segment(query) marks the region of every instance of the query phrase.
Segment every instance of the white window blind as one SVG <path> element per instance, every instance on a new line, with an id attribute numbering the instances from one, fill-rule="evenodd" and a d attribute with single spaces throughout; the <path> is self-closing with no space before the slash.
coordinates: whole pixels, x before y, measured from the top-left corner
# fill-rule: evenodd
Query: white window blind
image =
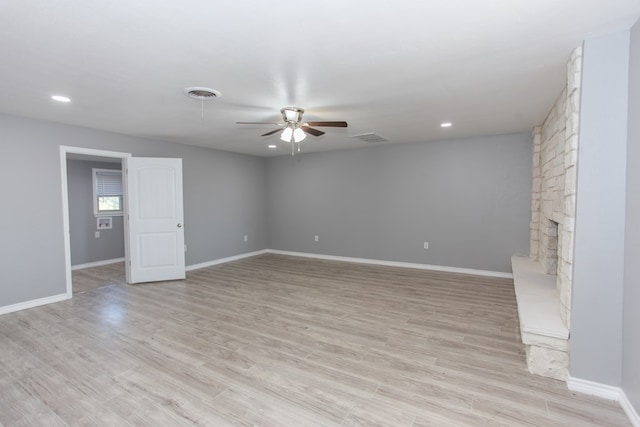
<path id="1" fill-rule="evenodd" d="M 122 175 L 120 171 L 96 170 L 96 197 L 105 196 L 122 196 Z"/>
<path id="2" fill-rule="evenodd" d="M 102 169 L 93 169 L 94 215 L 98 216 L 111 215 L 121 216 L 123 212 L 123 200 L 122 173 L 120 170 Z"/>

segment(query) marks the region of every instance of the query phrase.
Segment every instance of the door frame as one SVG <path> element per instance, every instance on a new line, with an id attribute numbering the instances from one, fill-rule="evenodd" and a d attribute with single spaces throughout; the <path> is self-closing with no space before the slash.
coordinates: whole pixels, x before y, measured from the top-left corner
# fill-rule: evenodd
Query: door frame
<path id="1" fill-rule="evenodd" d="M 60 150 L 61 188 L 62 197 L 63 223 L 64 255 L 65 265 L 66 297 L 72 298 L 72 271 L 71 264 L 70 231 L 69 208 L 67 164 L 67 154 L 75 154 L 99 157 L 117 158 L 121 159 L 132 157 L 131 153 L 118 152 L 105 150 L 84 148 L 80 147 L 64 146 L 60 145 Z M 125 250 L 125 262 L 128 263 L 128 255 Z M 123 194 L 123 201 L 126 206 L 126 194 Z M 125 228 L 125 239 L 128 239 L 127 232 Z"/>

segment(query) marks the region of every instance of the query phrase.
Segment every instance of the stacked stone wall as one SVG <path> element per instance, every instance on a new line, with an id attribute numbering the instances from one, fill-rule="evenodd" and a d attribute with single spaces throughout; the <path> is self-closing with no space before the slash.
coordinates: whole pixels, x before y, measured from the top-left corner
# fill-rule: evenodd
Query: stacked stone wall
<path id="1" fill-rule="evenodd" d="M 575 217 L 576 173 L 578 141 L 582 48 L 578 47 L 571 55 L 567 68 L 567 84 L 558 98 L 541 126 L 537 126 L 533 131 L 533 170 L 530 256 L 541 263 L 547 274 L 557 274 L 557 285 L 561 307 L 561 316 L 568 328 L 570 324 L 573 249 Z"/>

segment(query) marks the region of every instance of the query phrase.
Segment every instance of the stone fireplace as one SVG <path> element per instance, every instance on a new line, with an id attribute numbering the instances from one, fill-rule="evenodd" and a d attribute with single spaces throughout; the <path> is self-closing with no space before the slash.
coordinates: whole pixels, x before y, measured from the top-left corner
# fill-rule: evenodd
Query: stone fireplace
<path id="1" fill-rule="evenodd" d="M 567 84 L 542 124 L 533 130 L 533 157 L 532 208 L 530 228 L 530 254 L 529 258 L 513 256 L 512 260 L 522 339 L 526 346 L 528 367 L 530 372 L 559 379 L 566 379 L 568 370 L 568 345 L 571 315 L 571 296 L 576 193 L 576 177 L 579 119 L 582 52 L 582 46 L 573 51 L 567 66 Z"/>
<path id="2" fill-rule="evenodd" d="M 567 85 L 541 126 L 536 127 L 533 132 L 533 179 L 530 258 L 540 262 L 546 274 L 557 275 L 557 285 L 561 306 L 561 316 L 566 326 L 570 327 L 572 274 L 576 192 L 576 175 L 578 140 L 582 51 L 581 47 L 574 50 L 568 63 Z"/>
<path id="3" fill-rule="evenodd" d="M 551 220 L 546 220 L 544 224 L 541 225 L 540 230 L 539 260 L 544 270 L 545 274 L 557 276 L 558 268 L 558 263 L 559 241 L 558 237 L 560 233 L 560 225 L 558 222 Z"/>

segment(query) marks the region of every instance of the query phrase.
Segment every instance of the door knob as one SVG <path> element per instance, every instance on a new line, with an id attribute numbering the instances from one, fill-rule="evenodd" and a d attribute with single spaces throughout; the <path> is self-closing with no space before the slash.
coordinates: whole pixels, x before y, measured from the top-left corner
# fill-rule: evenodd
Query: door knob
<path id="1" fill-rule="evenodd" d="M 178 228 L 181 228 L 182 226 L 181 222 L 180 224 L 179 222 L 177 225 Z"/>

